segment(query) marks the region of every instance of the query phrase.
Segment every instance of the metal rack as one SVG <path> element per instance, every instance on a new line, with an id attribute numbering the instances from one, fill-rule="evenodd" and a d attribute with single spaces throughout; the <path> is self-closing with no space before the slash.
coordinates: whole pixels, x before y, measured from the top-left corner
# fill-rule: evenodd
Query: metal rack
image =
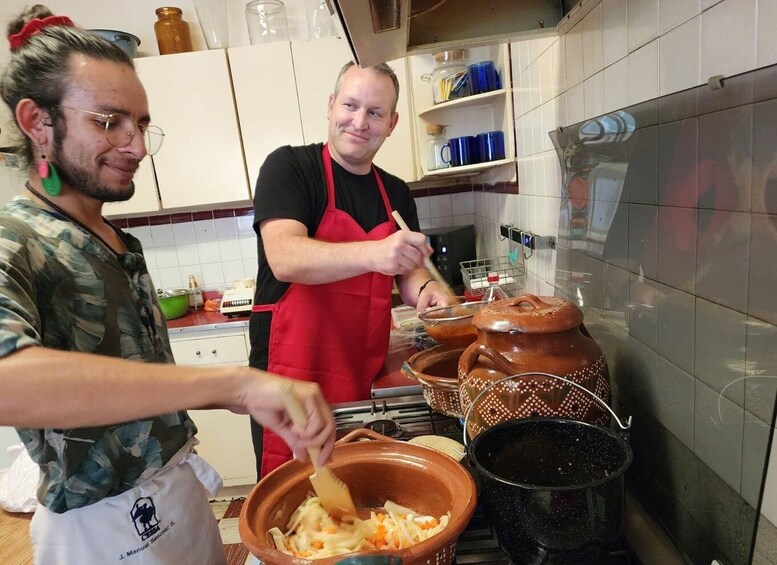
<path id="1" fill-rule="evenodd" d="M 484 291 L 488 287 L 487 276 L 488 272 L 497 272 L 500 277 L 499 286 L 511 296 L 525 285 L 525 266 L 522 262 L 513 264 L 505 257 L 498 257 L 464 261 L 460 263 L 463 281 L 467 289 L 476 294 L 480 291 Z"/>

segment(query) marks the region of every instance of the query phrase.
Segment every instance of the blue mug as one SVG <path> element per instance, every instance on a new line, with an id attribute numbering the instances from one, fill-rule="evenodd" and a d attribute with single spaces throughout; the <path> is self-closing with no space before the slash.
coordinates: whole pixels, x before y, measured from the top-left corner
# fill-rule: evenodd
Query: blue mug
<path id="1" fill-rule="evenodd" d="M 468 66 L 468 72 L 471 94 L 478 94 L 500 89 L 500 81 L 493 61 L 488 60 L 475 63 Z"/>
<path id="2" fill-rule="evenodd" d="M 505 150 L 504 133 L 501 131 L 491 131 L 478 134 L 476 137 L 476 145 L 477 145 L 479 161 L 482 162 L 494 161 L 504 159 L 506 155 Z"/>
<path id="3" fill-rule="evenodd" d="M 452 166 L 460 166 L 472 164 L 479 162 L 477 156 L 477 149 L 476 138 L 473 136 L 462 136 L 464 137 L 451 138 L 440 150 L 442 160 Z M 446 158 L 445 153 L 446 147 L 448 150 L 448 158 Z"/>

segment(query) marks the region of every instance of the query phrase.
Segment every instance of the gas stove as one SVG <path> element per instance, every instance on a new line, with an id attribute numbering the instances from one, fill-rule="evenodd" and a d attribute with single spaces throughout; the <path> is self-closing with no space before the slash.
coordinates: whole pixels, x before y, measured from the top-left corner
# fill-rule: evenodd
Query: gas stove
<path id="1" fill-rule="evenodd" d="M 389 437 L 404 441 L 420 435 L 439 435 L 463 442 L 463 421 L 432 411 L 421 395 L 414 395 L 339 404 L 332 406 L 337 426 L 337 439 L 341 438 L 354 429 L 365 427 Z M 458 539 L 455 564 L 517 565 L 500 548 L 493 530 L 479 504 L 468 526 Z M 599 561 L 599 565 L 640 565 L 640 561 L 621 542 Z"/>

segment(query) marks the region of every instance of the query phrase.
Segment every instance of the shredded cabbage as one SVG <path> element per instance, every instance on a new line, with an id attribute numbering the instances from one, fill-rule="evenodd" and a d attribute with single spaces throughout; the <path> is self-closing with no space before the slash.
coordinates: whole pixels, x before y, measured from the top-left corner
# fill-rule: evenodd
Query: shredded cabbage
<path id="1" fill-rule="evenodd" d="M 309 495 L 292 514 L 285 534 L 277 527 L 270 528 L 269 532 L 277 549 L 289 555 L 311 559 L 318 559 L 362 550 L 397 549 L 405 548 L 427 539 L 443 530 L 447 526 L 450 516 L 450 512 L 438 519 L 432 516 L 422 516 L 410 509 L 401 506 L 391 501 L 384 503 L 383 512 L 371 511 L 369 519 L 363 520 L 357 517 L 348 517 L 341 521 L 331 516 L 324 510 L 317 496 Z"/>

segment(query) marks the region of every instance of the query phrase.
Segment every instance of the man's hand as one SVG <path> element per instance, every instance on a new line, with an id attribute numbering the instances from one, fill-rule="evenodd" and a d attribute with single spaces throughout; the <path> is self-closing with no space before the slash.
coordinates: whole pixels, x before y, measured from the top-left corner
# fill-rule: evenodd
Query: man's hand
<path id="1" fill-rule="evenodd" d="M 372 256 L 373 265 L 371 271 L 389 275 L 404 275 L 422 266 L 425 257 L 430 255 L 434 251 L 427 243 L 426 237 L 423 233 L 400 230 L 380 241 L 375 241 Z"/>
<path id="2" fill-rule="evenodd" d="M 419 295 L 416 305 L 417 312 L 422 312 L 428 308 L 436 306 L 451 306 L 456 304 L 453 297 L 435 280 L 431 280 L 424 288 Z"/>

